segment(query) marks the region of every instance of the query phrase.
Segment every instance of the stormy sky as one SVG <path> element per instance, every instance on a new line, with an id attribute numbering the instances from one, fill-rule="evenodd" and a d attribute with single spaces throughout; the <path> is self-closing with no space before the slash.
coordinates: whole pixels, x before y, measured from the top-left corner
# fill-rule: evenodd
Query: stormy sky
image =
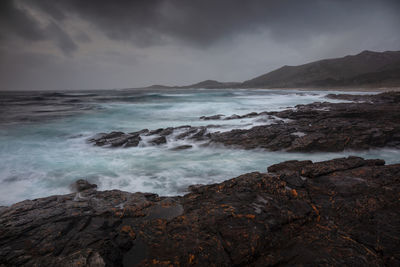
<path id="1" fill-rule="evenodd" d="M 214 79 L 222 81 L 243 81 L 285 65 L 296 65 L 320 59 L 359 53 L 363 50 L 385 51 L 390 50 L 400 50 L 400 1 L 395 0 L 239 0 L 47 0 L 0 0 L 0 90 L 46 90 L 127 88 L 145 86 L 153 84 L 184 85 L 207 79 Z"/>

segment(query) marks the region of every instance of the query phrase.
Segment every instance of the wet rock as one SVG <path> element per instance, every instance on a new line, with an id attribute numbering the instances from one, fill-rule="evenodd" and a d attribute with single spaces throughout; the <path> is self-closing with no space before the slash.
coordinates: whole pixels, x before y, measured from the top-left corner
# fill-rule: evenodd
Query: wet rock
<path id="1" fill-rule="evenodd" d="M 234 114 L 228 117 L 225 117 L 224 120 L 230 120 L 239 119 L 242 117 L 236 114 Z"/>
<path id="2" fill-rule="evenodd" d="M 111 132 L 111 133 L 104 135 L 103 138 L 107 139 L 111 139 L 123 136 L 124 135 L 126 135 L 122 132 Z"/>
<path id="3" fill-rule="evenodd" d="M 202 140 L 207 131 L 208 130 L 204 127 L 200 127 L 197 132 L 193 134 L 190 138 L 193 139 Z"/>
<path id="4" fill-rule="evenodd" d="M 139 135 L 148 133 L 150 131 L 147 129 L 142 129 L 142 130 L 135 132 L 129 133 L 129 135 L 134 136 L 139 136 Z"/>
<path id="5" fill-rule="evenodd" d="M 194 184 L 196 185 L 191 185 L 188 187 L 188 191 L 194 193 L 200 193 L 202 188 L 205 186 L 202 184 Z"/>
<path id="6" fill-rule="evenodd" d="M 218 115 L 208 116 L 202 116 L 201 115 L 200 120 L 219 120 L 225 115 L 219 114 Z"/>
<path id="7" fill-rule="evenodd" d="M 349 149 L 359 150 L 382 147 L 400 147 L 400 108 L 400 92 L 395 92 L 373 95 L 353 96 L 361 102 L 353 103 L 322 103 L 318 102 L 306 105 L 299 105 L 293 109 L 276 112 L 251 113 L 240 117 L 250 117 L 262 114 L 290 120 L 286 123 L 279 123 L 262 126 L 258 126 L 245 130 L 234 130 L 227 132 L 211 134 L 211 142 L 220 143 L 230 146 L 238 146 L 246 149 L 263 148 L 270 150 L 285 150 L 291 152 L 338 151 Z"/>
<path id="8" fill-rule="evenodd" d="M 155 135 L 161 133 L 164 129 L 163 128 L 159 128 L 159 129 L 149 131 L 146 135 L 148 136 Z"/>
<path id="9" fill-rule="evenodd" d="M 80 201 L 74 201 L 76 193 L 25 201 L 0 209 L 0 266 L 162 266 L 166 265 L 227 266 L 262 266 L 283 265 L 316 266 L 320 265 L 339 266 L 397 266 L 400 262 L 400 214 L 396 211 L 400 210 L 400 164 L 386 165 L 380 160 L 366 160 L 354 157 L 316 163 L 305 161 L 290 161 L 269 167 L 273 173 L 248 173 L 218 184 L 190 186 L 190 193 L 180 197 L 160 197 L 154 194 L 130 193 L 117 190 L 106 191 L 84 190 Z M 314 177 L 304 179 L 299 185 L 292 177 L 302 178 L 299 169 L 305 169 Z"/>
<path id="10" fill-rule="evenodd" d="M 124 144 L 124 147 L 134 147 L 138 146 L 141 140 L 141 137 L 139 136 L 136 137 L 128 138 Z"/>
<path id="11" fill-rule="evenodd" d="M 165 144 L 167 141 L 165 137 L 166 136 L 162 136 L 158 137 L 154 139 L 151 140 L 150 143 L 156 145 Z"/>
<path id="12" fill-rule="evenodd" d="M 182 133 L 177 136 L 176 135 L 176 139 L 181 140 L 179 139 L 184 139 L 191 136 L 192 135 L 198 132 L 198 128 L 196 127 L 190 127 L 188 130 Z"/>
<path id="13" fill-rule="evenodd" d="M 180 145 L 182 146 L 178 146 L 171 149 L 172 150 L 178 150 L 176 151 L 181 150 L 189 149 L 193 147 L 192 145 Z"/>
<path id="14" fill-rule="evenodd" d="M 301 170 L 304 166 L 311 165 L 312 163 L 312 161 L 308 160 L 301 161 L 295 160 L 290 160 L 292 161 L 287 161 L 272 165 L 267 168 L 268 172 L 275 173 L 285 173 L 289 172 L 290 173 L 295 172 L 298 174 L 300 174 Z"/>
<path id="15" fill-rule="evenodd" d="M 314 178 L 312 177 L 317 177 L 338 171 L 344 170 L 348 170 L 363 166 L 367 164 L 367 163 L 363 158 L 351 156 L 347 158 L 341 158 L 320 162 L 310 165 L 303 166 L 301 169 L 301 175 L 304 176 Z"/>
<path id="16" fill-rule="evenodd" d="M 97 185 L 96 184 L 92 184 L 88 182 L 89 181 L 82 179 L 80 179 L 70 185 L 71 190 L 74 192 L 80 192 L 91 189 L 96 189 L 97 187 Z"/>
<path id="17" fill-rule="evenodd" d="M 206 141 L 210 144 L 215 143 L 247 149 L 261 148 L 274 151 L 303 152 L 313 152 L 318 151 L 333 152 L 342 151 L 346 149 L 361 150 L 386 147 L 400 148 L 400 91 L 375 95 L 343 96 L 344 99 L 360 100 L 356 103 L 339 103 L 317 102 L 305 105 L 299 105 L 295 108 L 277 112 L 263 112 L 259 113 L 253 112 L 242 116 L 234 115 L 225 119 L 261 117 L 261 119 L 266 118 L 276 120 L 274 124 L 261 125 L 248 129 L 236 129 L 225 132 L 208 131 L 208 129 L 220 127 L 216 125 L 193 127 L 189 126 L 162 128 L 151 131 L 141 132 L 147 136 L 158 135 L 154 144 L 163 144 L 166 138 L 158 138 L 172 136 L 179 129 L 179 134 L 173 138 L 180 140 L 188 138 L 200 141 Z M 109 145 L 115 147 L 137 146 L 140 140 L 140 134 L 125 134 L 121 132 L 113 132 L 109 134 L 100 134 L 89 141 L 99 146 Z M 202 117 L 202 120 L 221 119 L 223 115 L 219 114 L 214 116 Z"/>
<path id="18" fill-rule="evenodd" d="M 95 136 L 88 140 L 89 142 L 93 143 L 98 146 L 103 146 L 108 145 L 112 147 L 131 146 L 137 146 L 139 142 L 141 139 L 139 135 L 142 132 L 137 132 L 129 134 L 126 134 L 122 132 L 112 132 L 108 134 L 103 133 L 95 135 Z"/>

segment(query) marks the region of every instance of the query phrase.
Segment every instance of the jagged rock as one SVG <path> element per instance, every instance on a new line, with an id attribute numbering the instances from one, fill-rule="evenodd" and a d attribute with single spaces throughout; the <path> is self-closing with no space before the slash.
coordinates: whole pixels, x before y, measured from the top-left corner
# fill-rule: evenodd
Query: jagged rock
<path id="1" fill-rule="evenodd" d="M 199 130 L 195 127 L 190 127 L 188 130 L 182 133 L 177 136 L 176 135 L 176 139 L 184 139 L 196 133 Z"/>
<path id="2" fill-rule="evenodd" d="M 159 137 L 158 137 L 154 139 L 151 140 L 150 143 L 153 144 L 157 145 L 164 144 L 168 141 L 166 140 L 165 136 L 161 136 Z"/>
<path id="3" fill-rule="evenodd" d="M 201 116 L 200 119 L 203 120 L 219 120 L 225 115 L 219 114 L 218 115 L 208 116 Z"/>
<path id="4" fill-rule="evenodd" d="M 179 146 L 172 148 L 172 150 L 182 150 L 189 149 L 193 147 L 192 145 L 183 145 Z"/>
<path id="5" fill-rule="evenodd" d="M 141 140 L 141 137 L 140 136 L 136 136 L 138 137 L 128 138 L 124 144 L 124 147 L 134 147 L 138 146 Z"/>
<path id="6" fill-rule="evenodd" d="M 171 136 L 177 129 L 180 133 L 173 138 L 182 139 L 187 138 L 238 147 L 246 149 L 262 148 L 274 151 L 283 150 L 290 152 L 303 152 L 326 151 L 333 152 L 347 149 L 360 150 L 383 147 L 391 147 L 400 148 L 400 91 L 375 95 L 346 96 L 342 97 L 348 99 L 352 98 L 361 101 L 356 103 L 339 103 L 317 102 L 306 105 L 299 105 L 294 109 L 290 109 L 278 112 L 265 112 L 257 113 L 253 112 L 242 116 L 232 116 L 225 119 L 248 118 L 260 116 L 285 120 L 286 122 L 276 120 L 274 124 L 256 126 L 250 129 L 236 129 L 226 132 L 213 132 L 207 133 L 207 129 L 219 127 L 214 125 L 195 127 L 188 126 L 163 128 L 151 131 L 143 130 L 147 136 L 158 135 L 155 144 L 163 144 L 166 136 Z M 106 145 L 117 146 L 137 146 L 140 140 L 140 134 L 125 134 L 121 132 L 113 132 L 109 134 L 100 134 L 95 138 L 88 140 L 100 146 Z M 222 118 L 221 114 L 202 118 L 203 120 Z M 341 96 L 330 96 L 337 98 Z"/>
<path id="7" fill-rule="evenodd" d="M 148 133 L 150 131 L 147 129 L 142 129 L 142 130 L 135 132 L 129 133 L 129 135 L 135 136 L 139 136 L 139 135 Z"/>
<path id="8" fill-rule="evenodd" d="M 242 117 L 236 114 L 234 114 L 228 117 L 225 117 L 224 120 L 230 120 L 239 119 Z"/>
<path id="9" fill-rule="evenodd" d="M 245 130 L 234 130 L 227 132 L 210 134 L 212 142 L 241 147 L 246 149 L 261 148 L 272 150 L 284 150 L 294 152 L 333 151 L 342 151 L 346 149 L 358 150 L 379 147 L 400 147 L 400 102 L 400 91 L 373 95 L 354 96 L 354 99 L 366 101 L 355 103 L 322 103 L 318 102 L 306 105 L 299 105 L 294 109 L 277 112 L 258 113 L 262 114 L 290 120 L 286 123 L 277 123 L 270 125 L 258 126 Z M 240 117 L 247 117 L 256 116 L 255 112 Z"/>
<path id="10" fill-rule="evenodd" d="M 79 180 L 78 180 L 72 184 L 71 183 L 70 187 L 73 192 L 81 192 L 89 189 L 93 189 L 97 188 L 97 186 L 96 184 L 92 184 L 87 181 L 88 180 L 81 179 Z"/>
<path id="11" fill-rule="evenodd" d="M 130 193 L 117 190 L 106 191 L 86 190 L 79 193 L 80 200 L 76 199 L 76 193 L 25 201 L 0 209 L 0 266 L 188 266 L 270 266 L 274 265 L 301 266 L 398 266 L 400 262 L 400 201 L 400 164 L 382 165 L 382 161 L 350 157 L 317 163 L 307 161 L 282 163 L 269 168 L 273 173 L 248 173 L 218 184 L 191 186 L 190 193 L 180 197 L 160 197 L 154 194 Z M 302 177 L 300 169 L 312 170 L 314 166 L 315 172 L 309 172 L 312 178 L 307 178 L 295 187 L 285 180 L 289 169 L 292 176 Z"/>
<path id="12" fill-rule="evenodd" d="M 204 135 L 206 134 L 207 130 L 205 127 L 200 127 L 197 132 L 190 137 L 191 139 L 195 139 L 199 140 L 203 139 Z"/>
<path id="13" fill-rule="evenodd" d="M 311 165 L 312 163 L 312 161 L 308 160 L 301 161 L 295 160 L 290 160 L 292 161 L 287 161 L 272 165 L 267 168 L 268 172 L 275 173 L 285 173 L 290 172 L 288 173 L 296 172 L 298 175 L 301 171 L 301 170 L 304 166 Z"/>

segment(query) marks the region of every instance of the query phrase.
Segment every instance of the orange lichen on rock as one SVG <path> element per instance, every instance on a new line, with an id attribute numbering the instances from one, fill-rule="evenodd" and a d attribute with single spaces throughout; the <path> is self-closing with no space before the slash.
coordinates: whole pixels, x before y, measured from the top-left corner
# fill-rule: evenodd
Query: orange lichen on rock
<path id="1" fill-rule="evenodd" d="M 253 214 L 236 214 L 232 212 L 232 216 L 236 218 L 244 218 L 251 219 L 255 219 L 255 215 Z"/>
<path id="2" fill-rule="evenodd" d="M 292 189 L 291 192 L 293 196 L 293 197 L 297 197 L 298 195 L 297 191 L 294 189 Z"/>
<path id="3" fill-rule="evenodd" d="M 320 218 L 320 213 L 316 206 L 313 204 L 311 204 L 313 209 L 318 216 L 317 218 L 317 222 L 320 222 L 321 216 Z"/>
<path id="4" fill-rule="evenodd" d="M 136 238 L 136 234 L 135 233 L 131 227 L 132 226 L 126 225 L 124 225 L 123 227 L 122 225 L 121 232 L 128 234 L 132 239 L 135 239 Z"/>
<path id="5" fill-rule="evenodd" d="M 189 254 L 188 264 L 189 262 L 189 264 L 193 264 L 195 259 L 195 256 L 193 254 Z"/>

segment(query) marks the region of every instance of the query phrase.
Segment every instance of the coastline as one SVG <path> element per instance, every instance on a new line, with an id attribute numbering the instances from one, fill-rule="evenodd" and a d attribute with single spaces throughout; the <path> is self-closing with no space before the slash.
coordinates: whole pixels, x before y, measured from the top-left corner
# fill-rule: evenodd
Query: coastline
<path id="1" fill-rule="evenodd" d="M 400 244 L 397 237 L 400 233 L 400 214 L 392 211 L 400 210 L 400 177 L 400 164 L 385 165 L 385 161 L 352 156 L 319 162 L 312 162 L 308 160 L 283 162 L 268 167 L 268 172 L 252 172 L 215 184 L 189 186 L 189 193 L 182 196 L 166 197 L 151 193 L 133 193 L 117 190 L 97 191 L 96 186 L 85 181 L 79 181 L 73 186 L 74 193 L 22 201 L 7 207 L 0 207 L 0 266 L 176 266 L 195 265 L 199 266 L 266 265 L 292 264 L 365 265 L 383 266 L 400 264 Z M 231 114 L 210 116 L 214 119 L 227 120 L 261 116 L 274 116 L 291 121 L 207 135 L 205 128 L 186 126 L 180 137 L 219 143 L 227 146 L 235 145 L 247 150 L 261 147 L 272 150 L 285 148 L 288 152 L 340 151 L 347 148 L 363 150 L 375 147 L 398 148 L 400 144 L 399 93 L 383 93 L 376 95 L 330 95 L 335 99 L 355 101 L 350 103 L 315 103 L 297 106 L 293 109 L 276 112 L 251 113 L 236 117 Z M 170 127 L 131 133 L 113 132 L 96 137 L 90 142 L 105 149 L 123 149 L 129 145 L 137 145 L 141 134 L 153 139 L 154 147 L 164 143 L 166 137 L 177 129 Z"/>
<path id="2" fill-rule="evenodd" d="M 400 180 L 396 173 L 400 173 L 400 164 L 387 165 L 381 160 L 366 160 L 356 157 L 349 157 L 314 163 L 307 161 L 290 161 L 270 166 L 267 173 L 248 173 L 218 184 L 192 186 L 189 193 L 181 197 L 162 197 L 147 193 L 130 193 L 117 190 L 96 191 L 95 186 L 83 181 L 78 181 L 75 193 L 25 201 L 0 210 L 0 266 L 184 266 L 191 265 L 200 266 L 213 265 L 224 266 L 241 265 L 312 264 L 349 265 L 355 264 L 381 266 L 400 264 L 399 227 L 400 215 L 394 211 L 399 209 Z"/>

